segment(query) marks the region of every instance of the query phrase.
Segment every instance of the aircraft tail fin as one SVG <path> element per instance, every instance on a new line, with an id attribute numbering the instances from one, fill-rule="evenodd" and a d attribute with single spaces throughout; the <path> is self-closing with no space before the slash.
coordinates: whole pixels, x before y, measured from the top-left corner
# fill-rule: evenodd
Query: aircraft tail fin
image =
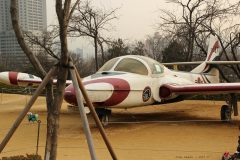
<path id="1" fill-rule="evenodd" d="M 221 48 L 219 40 L 216 36 L 211 35 L 210 38 L 208 49 L 208 53 L 206 58 L 205 61 L 191 71 L 193 73 L 214 73 L 216 74 L 218 69 L 217 69 L 206 63 L 207 62 L 213 61 L 217 59 L 216 58 L 219 56 L 221 49 Z"/>

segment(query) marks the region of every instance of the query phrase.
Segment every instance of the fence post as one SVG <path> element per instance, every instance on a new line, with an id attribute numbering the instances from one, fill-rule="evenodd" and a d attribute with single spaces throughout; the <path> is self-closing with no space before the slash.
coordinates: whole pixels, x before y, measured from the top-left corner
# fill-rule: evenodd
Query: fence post
<path id="1" fill-rule="evenodd" d="M 39 120 L 37 121 L 38 125 L 38 129 L 37 138 L 36 153 L 36 157 L 38 154 L 39 142 L 40 130 L 41 120 Z"/>

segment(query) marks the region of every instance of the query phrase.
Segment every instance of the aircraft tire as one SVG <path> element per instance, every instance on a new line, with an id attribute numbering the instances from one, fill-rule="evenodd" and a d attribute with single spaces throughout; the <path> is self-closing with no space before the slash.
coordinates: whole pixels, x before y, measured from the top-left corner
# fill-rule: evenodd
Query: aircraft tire
<path id="1" fill-rule="evenodd" d="M 106 115 L 102 115 L 100 120 L 103 126 L 106 127 L 109 123 L 109 115 L 107 113 Z"/>
<path id="2" fill-rule="evenodd" d="M 224 121 L 230 121 L 231 119 L 231 107 L 230 107 L 227 105 L 223 105 L 221 108 L 220 117 L 221 115 L 221 120 Z"/>
<path id="3" fill-rule="evenodd" d="M 105 127 L 109 124 L 110 114 L 111 116 L 111 110 L 106 109 L 102 108 L 96 108 L 96 111 L 98 115 L 99 119 L 101 122 L 104 128 Z"/>

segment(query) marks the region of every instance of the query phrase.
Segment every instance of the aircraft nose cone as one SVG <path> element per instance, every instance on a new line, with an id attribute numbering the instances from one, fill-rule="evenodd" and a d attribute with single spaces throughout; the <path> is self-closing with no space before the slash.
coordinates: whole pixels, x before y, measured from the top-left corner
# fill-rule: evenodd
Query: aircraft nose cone
<path id="1" fill-rule="evenodd" d="M 0 75 L 0 82 L 4 84 L 8 85 L 12 84 L 17 85 L 17 74 L 18 76 L 17 72 L 1 72 Z"/>
<path id="2" fill-rule="evenodd" d="M 77 102 L 76 95 L 74 88 L 72 84 L 69 85 L 69 86 L 65 88 L 64 97 L 64 99 L 67 103 L 77 106 Z"/>

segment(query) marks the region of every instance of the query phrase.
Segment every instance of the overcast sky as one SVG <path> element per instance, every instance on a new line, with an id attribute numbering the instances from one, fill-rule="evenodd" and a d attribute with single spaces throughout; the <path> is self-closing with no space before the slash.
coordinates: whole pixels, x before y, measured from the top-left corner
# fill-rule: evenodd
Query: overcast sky
<path id="1" fill-rule="evenodd" d="M 117 38 L 121 38 L 130 41 L 139 40 L 143 40 L 147 35 L 151 35 L 156 31 L 154 26 L 158 21 L 159 9 L 164 9 L 177 10 L 171 7 L 169 3 L 168 5 L 165 0 L 91 0 L 98 8 L 103 8 L 107 10 L 109 9 L 120 8 L 117 12 L 118 20 L 114 20 L 113 26 L 115 27 L 114 31 L 108 33 L 110 37 Z M 56 22 L 55 9 L 54 4 L 55 6 L 55 0 L 47 0 L 47 8 L 48 24 L 52 24 Z M 72 41 L 70 47 L 70 48 L 74 48 L 78 47 L 83 49 L 87 46 L 86 42 L 76 41 Z"/>
<path id="2" fill-rule="evenodd" d="M 92 1 L 97 7 L 105 9 L 109 9 L 120 8 L 117 12 L 119 19 L 114 21 L 113 25 L 115 26 L 115 31 L 117 35 L 113 35 L 113 36 L 133 39 L 140 39 L 144 38 L 146 34 L 152 34 L 154 31 L 154 24 L 157 23 L 159 14 L 159 9 L 162 8 L 170 8 L 168 2 L 167 4 L 165 0 L 92 0 Z M 53 22 L 57 19 L 53 18 L 55 17 L 55 10 L 54 6 L 55 2 L 52 0 L 51 1 L 47 1 L 48 20 L 48 24 L 54 23 Z"/>

